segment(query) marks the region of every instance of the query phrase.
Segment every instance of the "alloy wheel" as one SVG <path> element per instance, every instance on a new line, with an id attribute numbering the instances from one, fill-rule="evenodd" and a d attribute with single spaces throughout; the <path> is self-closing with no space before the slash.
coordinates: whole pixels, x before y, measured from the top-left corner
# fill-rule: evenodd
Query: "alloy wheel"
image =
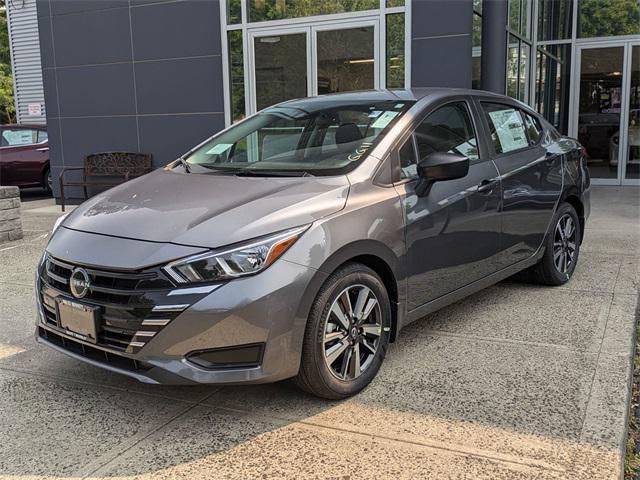
<path id="1" fill-rule="evenodd" d="M 566 274 L 572 266 L 574 262 L 576 253 L 576 225 L 571 215 L 566 213 L 561 216 L 556 225 L 554 237 L 553 250 L 553 258 L 556 269 L 561 273 Z"/>
<path id="2" fill-rule="evenodd" d="M 367 370 L 373 361 L 380 346 L 382 330 L 382 317 L 379 302 L 372 290 L 364 285 L 353 285 L 344 289 L 333 302 L 326 318 L 322 342 L 325 362 L 332 374 L 340 380 L 354 380 Z"/>
<path id="3" fill-rule="evenodd" d="M 52 191 L 52 177 L 50 169 L 47 173 L 47 177 L 46 180 L 49 192 L 50 191 Z"/>

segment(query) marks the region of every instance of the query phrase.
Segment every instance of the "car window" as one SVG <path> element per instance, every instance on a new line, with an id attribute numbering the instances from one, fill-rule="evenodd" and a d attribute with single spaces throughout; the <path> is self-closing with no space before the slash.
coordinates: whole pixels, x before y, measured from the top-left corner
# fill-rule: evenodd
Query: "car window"
<path id="1" fill-rule="evenodd" d="M 435 152 L 445 152 L 461 154 L 468 157 L 472 162 L 478 159 L 478 150 L 476 136 L 473 129 L 469 112 L 465 102 L 455 102 L 441 107 L 426 117 L 415 130 L 415 135 L 418 151 L 418 156 L 420 160 Z"/>
<path id="2" fill-rule="evenodd" d="M 534 145 L 538 144 L 542 136 L 543 132 L 542 127 L 538 119 L 523 111 L 521 112 L 523 115 L 527 133 L 529 140 L 530 144 Z"/>
<path id="3" fill-rule="evenodd" d="M 518 109 L 504 105 L 488 103 L 482 103 L 490 129 L 491 143 L 493 144 L 496 154 L 502 154 L 528 147 L 529 144 L 522 117 L 519 113 Z"/>
<path id="4" fill-rule="evenodd" d="M 48 140 L 48 135 L 47 131 L 40 130 L 39 132 L 38 130 L 38 143 L 44 142 L 44 141 Z"/>
<path id="5" fill-rule="evenodd" d="M 417 178 L 417 167 L 414 143 L 411 135 L 399 150 L 398 154 L 400 165 L 401 178 Z"/>
<path id="6" fill-rule="evenodd" d="M 29 129 L 19 129 L 3 128 L 0 146 L 17 146 L 33 144 L 37 142 L 37 131 Z"/>

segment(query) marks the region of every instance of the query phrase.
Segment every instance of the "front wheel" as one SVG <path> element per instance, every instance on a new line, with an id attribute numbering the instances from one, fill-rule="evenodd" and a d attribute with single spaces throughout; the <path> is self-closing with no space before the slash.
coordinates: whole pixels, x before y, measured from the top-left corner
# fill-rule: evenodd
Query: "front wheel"
<path id="1" fill-rule="evenodd" d="M 578 261 L 581 239 L 581 231 L 579 218 L 573 206 L 567 203 L 562 203 L 558 209 L 553 219 L 553 228 L 547 238 L 545 253 L 539 263 L 532 268 L 531 272 L 535 281 L 543 284 L 555 286 L 562 285 L 569 281 L 575 270 Z"/>
<path id="2" fill-rule="evenodd" d="M 356 394 L 370 383 L 377 373 L 383 361 L 388 346 L 391 321 L 391 308 L 388 293 L 381 279 L 374 271 L 362 264 L 350 263 L 340 268 L 329 277 L 318 294 L 312 306 L 305 333 L 300 370 L 294 381 L 301 388 L 317 396 L 329 399 L 340 399 Z"/>

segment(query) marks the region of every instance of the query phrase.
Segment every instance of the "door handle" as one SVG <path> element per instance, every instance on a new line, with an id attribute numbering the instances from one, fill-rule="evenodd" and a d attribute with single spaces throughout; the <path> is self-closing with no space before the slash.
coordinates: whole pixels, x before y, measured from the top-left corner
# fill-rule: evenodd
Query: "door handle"
<path id="1" fill-rule="evenodd" d="M 49 147 L 44 147 L 36 149 L 36 151 L 41 152 L 47 152 L 49 151 Z"/>
<path id="2" fill-rule="evenodd" d="M 496 183 L 497 185 L 497 180 L 493 179 L 494 180 L 486 179 L 481 181 L 479 185 L 477 187 L 477 192 L 482 193 L 490 193 L 494 190 Z"/>

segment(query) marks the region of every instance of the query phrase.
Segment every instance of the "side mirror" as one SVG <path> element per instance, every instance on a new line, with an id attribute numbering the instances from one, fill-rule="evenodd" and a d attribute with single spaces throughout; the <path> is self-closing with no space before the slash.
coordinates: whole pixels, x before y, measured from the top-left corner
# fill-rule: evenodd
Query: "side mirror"
<path id="1" fill-rule="evenodd" d="M 423 196 L 427 194 L 433 184 L 437 181 L 451 180 L 465 177 L 469 169 L 469 158 L 463 155 L 445 152 L 435 152 L 422 159 L 418 164 L 417 171 L 420 180 L 416 188 L 416 195 Z"/>

